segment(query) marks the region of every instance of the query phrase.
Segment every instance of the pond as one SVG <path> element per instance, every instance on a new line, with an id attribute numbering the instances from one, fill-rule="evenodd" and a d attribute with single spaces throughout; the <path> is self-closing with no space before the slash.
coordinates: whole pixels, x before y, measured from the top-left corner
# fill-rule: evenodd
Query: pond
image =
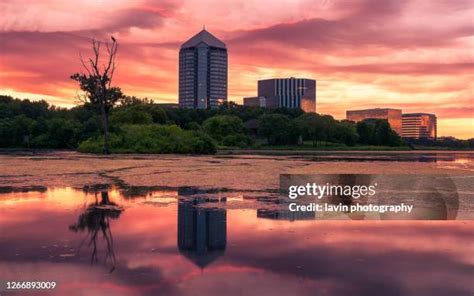
<path id="1" fill-rule="evenodd" d="M 313 213 L 296 215 L 273 208 L 275 189 L 241 191 L 237 190 L 200 188 L 195 186 L 165 187 L 132 186 L 121 184 L 107 184 L 76 186 L 53 186 L 5 187 L 0 196 L 0 281 L 53 281 L 58 284 L 54 290 L 31 292 L 31 295 L 380 295 L 382 290 L 384 295 L 472 295 L 474 288 L 472 279 L 474 274 L 474 221 L 464 220 L 442 221 L 386 221 L 318 220 Z M 447 159 L 437 159 L 437 163 L 447 167 L 471 165 L 471 160 Z M 30 295 L 24 291 L 0 291 L 1 295 Z M 306 163 L 314 162 L 313 156 L 304 156 Z M 217 165 L 222 165 L 223 158 L 216 157 Z"/>

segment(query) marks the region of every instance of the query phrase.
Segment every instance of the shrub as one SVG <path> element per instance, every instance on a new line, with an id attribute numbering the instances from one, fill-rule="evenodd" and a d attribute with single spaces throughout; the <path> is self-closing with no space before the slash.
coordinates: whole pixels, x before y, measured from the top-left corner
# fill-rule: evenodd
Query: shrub
<path id="1" fill-rule="evenodd" d="M 233 135 L 229 135 L 223 138 L 221 142 L 224 146 L 228 146 L 245 147 L 249 145 L 250 143 L 250 138 L 247 136 L 243 134 L 231 134 Z"/>
<path id="2" fill-rule="evenodd" d="M 214 116 L 204 121 L 202 126 L 205 132 L 218 141 L 222 141 L 223 138 L 229 135 L 242 134 L 246 131 L 243 122 L 239 117 L 231 115 L 220 115 L 218 116 Z"/>
<path id="3" fill-rule="evenodd" d="M 146 125 L 127 125 L 121 126 L 117 132 L 110 135 L 110 145 L 112 153 L 182 153 L 191 154 L 193 153 L 206 154 L 216 153 L 216 146 L 212 139 L 206 134 L 196 131 L 186 131 L 174 125 L 164 125 L 148 124 Z M 84 152 L 97 153 L 101 153 L 103 140 L 102 137 L 94 137 L 82 142 L 79 147 L 79 151 Z"/>
<path id="4" fill-rule="evenodd" d="M 209 118 L 203 122 L 203 130 L 208 134 L 220 144 L 226 146 L 233 146 L 244 147 L 250 145 L 250 138 L 245 134 L 246 130 L 243 121 L 239 117 L 232 115 L 217 115 Z"/>

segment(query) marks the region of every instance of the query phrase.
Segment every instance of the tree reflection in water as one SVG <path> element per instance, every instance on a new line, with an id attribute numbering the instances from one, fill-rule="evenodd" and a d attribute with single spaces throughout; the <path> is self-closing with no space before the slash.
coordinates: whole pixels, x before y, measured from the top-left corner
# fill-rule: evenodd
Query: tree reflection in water
<path id="1" fill-rule="evenodd" d="M 91 264 L 98 263 L 99 259 L 98 254 L 98 238 L 101 232 L 106 244 L 106 254 L 104 262 L 104 266 L 110 264 L 111 267 L 109 272 L 113 272 L 115 269 L 116 258 L 115 258 L 113 237 L 110 227 L 110 220 L 119 218 L 123 210 L 124 209 L 115 203 L 110 201 L 108 192 L 104 191 L 101 194 L 101 201 L 99 202 L 97 198 L 97 191 L 95 194 L 95 202 L 89 205 L 79 217 L 77 223 L 69 226 L 69 229 L 74 232 L 82 232 L 87 230 L 88 234 L 81 243 L 78 249 L 78 254 L 85 241 L 89 240 L 89 244 L 92 248 L 91 260 Z"/>

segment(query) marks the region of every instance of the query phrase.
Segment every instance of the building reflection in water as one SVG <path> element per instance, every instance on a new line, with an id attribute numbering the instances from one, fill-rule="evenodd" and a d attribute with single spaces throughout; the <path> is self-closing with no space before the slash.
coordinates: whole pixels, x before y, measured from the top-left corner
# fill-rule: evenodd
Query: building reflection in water
<path id="1" fill-rule="evenodd" d="M 269 219 L 276 220 L 292 221 L 305 220 L 314 220 L 316 217 L 316 213 L 313 211 L 290 211 L 288 207 L 288 201 L 280 199 L 273 200 L 261 199 L 265 202 L 269 202 L 282 206 L 278 209 L 266 208 L 261 208 L 257 209 L 257 218 Z"/>
<path id="2" fill-rule="evenodd" d="M 225 252 L 227 237 L 227 214 L 225 209 L 219 208 L 212 208 L 202 207 L 206 203 L 225 203 L 227 198 L 217 198 L 201 196 L 197 197 L 192 196 L 200 193 L 193 189 L 184 189 L 179 191 L 180 197 L 178 203 L 178 248 L 180 253 L 202 269 L 209 265 Z"/>
<path id="3" fill-rule="evenodd" d="M 87 206 L 83 213 L 79 215 L 77 223 L 70 225 L 69 229 L 74 232 L 83 232 L 87 231 L 87 235 L 81 243 L 78 249 L 78 254 L 86 241 L 88 241 L 88 246 L 92 248 L 91 257 L 91 264 L 95 264 L 99 262 L 98 247 L 100 234 L 101 234 L 106 246 L 106 253 L 103 265 L 110 266 L 110 272 L 114 272 L 116 260 L 114 249 L 114 245 L 112 233 L 110 225 L 111 220 L 119 218 L 124 208 L 109 200 L 109 195 L 107 191 L 103 191 L 100 193 L 101 199 L 99 203 L 96 191 L 95 196 L 95 202 Z"/>

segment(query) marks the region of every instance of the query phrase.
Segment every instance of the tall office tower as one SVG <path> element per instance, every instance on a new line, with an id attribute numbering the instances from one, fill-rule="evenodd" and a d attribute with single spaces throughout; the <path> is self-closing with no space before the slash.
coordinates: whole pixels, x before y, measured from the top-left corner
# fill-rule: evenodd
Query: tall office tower
<path id="1" fill-rule="evenodd" d="M 346 111 L 346 119 L 352 121 L 357 122 L 362 121 L 366 119 L 383 119 L 387 120 L 391 127 L 398 135 L 402 135 L 402 111 L 398 109 L 382 108 L 373 108 L 375 109 L 355 110 L 350 110 Z"/>
<path id="2" fill-rule="evenodd" d="M 405 138 L 418 139 L 422 139 L 435 140 L 437 137 L 437 119 L 434 114 L 422 113 L 413 113 L 409 114 L 402 114 L 402 137 Z"/>
<path id="3" fill-rule="evenodd" d="M 227 102 L 227 52 L 226 45 L 204 29 L 181 45 L 179 56 L 179 106 L 183 108 L 195 108 L 204 109 L 209 107 L 213 108 L 223 103 Z"/>
<path id="4" fill-rule="evenodd" d="M 316 81 L 311 79 L 297 78 L 290 77 L 292 78 L 284 78 L 261 80 L 258 81 L 258 98 L 264 98 L 265 107 L 272 108 L 286 107 L 287 108 L 299 108 L 306 112 L 316 112 Z"/>

